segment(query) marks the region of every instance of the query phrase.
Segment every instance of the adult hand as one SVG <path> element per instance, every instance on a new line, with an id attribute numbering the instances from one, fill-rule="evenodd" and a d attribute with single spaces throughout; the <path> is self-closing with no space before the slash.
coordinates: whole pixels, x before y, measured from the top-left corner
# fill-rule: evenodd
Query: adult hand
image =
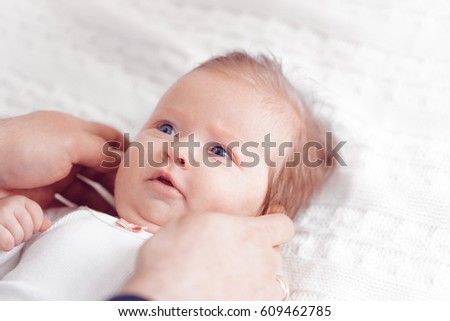
<path id="1" fill-rule="evenodd" d="M 290 240 L 294 232 L 293 222 L 285 215 L 277 214 L 248 218 L 215 213 L 185 215 L 162 227 L 160 231 L 146 242 L 141 249 L 138 256 L 136 271 L 123 288 L 122 293 L 135 295 L 154 300 L 281 300 L 284 293 L 276 277 L 281 267 L 281 256 L 278 246 Z"/>
<path id="2" fill-rule="evenodd" d="M 103 160 L 111 163 L 116 152 L 105 155 L 102 147 L 109 141 L 122 141 L 122 135 L 116 130 L 110 127 L 99 123 L 82 120 L 64 113 L 52 111 L 40 111 L 16 117 L 0 120 L 0 197 L 16 194 L 24 195 L 39 203 L 44 208 L 48 207 L 53 201 L 54 192 L 59 192 L 75 203 L 82 205 L 88 205 L 98 210 L 111 212 L 111 208 L 99 197 L 93 198 L 88 186 L 79 182 L 75 178 L 76 173 L 84 171 L 83 174 L 102 181 L 112 191 L 112 184 L 116 169 L 109 167 L 100 166 Z M 101 173 L 102 177 L 92 177 L 92 173 Z M 86 172 L 85 167 L 95 169 Z M 68 195 L 63 192 L 67 191 Z"/>

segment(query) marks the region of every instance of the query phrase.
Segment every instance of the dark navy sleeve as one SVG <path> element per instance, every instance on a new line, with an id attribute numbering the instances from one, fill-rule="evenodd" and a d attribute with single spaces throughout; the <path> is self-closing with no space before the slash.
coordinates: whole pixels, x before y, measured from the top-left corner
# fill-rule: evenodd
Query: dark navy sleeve
<path id="1" fill-rule="evenodd" d="M 113 297 L 108 300 L 110 301 L 152 301 L 145 298 L 139 296 L 133 295 L 116 295 L 118 296 L 113 296 Z"/>

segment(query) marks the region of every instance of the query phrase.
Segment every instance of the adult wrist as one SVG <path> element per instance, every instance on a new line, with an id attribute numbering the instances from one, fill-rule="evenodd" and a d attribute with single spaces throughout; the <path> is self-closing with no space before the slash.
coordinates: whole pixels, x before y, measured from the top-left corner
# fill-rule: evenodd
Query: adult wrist
<path id="1" fill-rule="evenodd" d="M 143 297 L 132 294 L 119 294 L 109 299 L 109 301 L 152 301 L 148 299 Z"/>
<path id="2" fill-rule="evenodd" d="M 142 298 L 149 301 L 158 300 L 153 294 L 155 291 L 152 286 L 155 283 L 143 280 L 135 275 L 131 278 L 130 278 L 121 290 L 118 296 L 120 297 L 125 296 L 130 296 Z"/>
<path id="3" fill-rule="evenodd" d="M 7 129 L 8 127 L 7 122 L 8 124 L 8 119 L 0 118 L 0 199 L 8 196 L 9 194 L 4 188 L 5 178 L 7 175 L 6 170 L 7 172 L 8 168 L 5 164 L 7 164 L 7 158 L 10 153 L 8 152 L 9 148 L 6 142 L 9 142 Z"/>

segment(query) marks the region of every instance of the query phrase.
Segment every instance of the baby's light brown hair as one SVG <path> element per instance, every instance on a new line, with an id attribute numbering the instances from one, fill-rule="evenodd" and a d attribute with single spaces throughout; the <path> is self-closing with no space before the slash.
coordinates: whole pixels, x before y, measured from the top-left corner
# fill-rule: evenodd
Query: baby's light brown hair
<path id="1" fill-rule="evenodd" d="M 263 215 L 272 212 L 283 212 L 293 219 L 301 209 L 307 204 L 313 194 L 320 189 L 333 168 L 325 154 L 325 136 L 326 130 L 323 122 L 314 117 L 309 107 L 305 103 L 299 93 L 283 74 L 281 64 L 272 57 L 262 54 L 253 56 L 241 51 L 235 51 L 222 56 L 214 57 L 203 63 L 193 70 L 202 69 L 212 71 L 233 79 L 237 77 L 246 81 L 251 87 L 264 95 L 264 107 L 269 109 L 277 126 L 282 130 L 287 129 L 293 145 L 283 158 L 282 162 L 273 169 L 270 174 L 269 184 L 265 199 L 258 214 Z M 309 167 L 302 161 L 295 166 L 285 166 L 288 162 L 294 160 L 294 153 L 299 153 L 303 157 L 302 148 L 309 142 L 315 142 L 321 144 L 324 149 L 310 148 L 308 152 L 308 157 L 310 161 L 321 160 L 322 164 L 316 167 Z"/>

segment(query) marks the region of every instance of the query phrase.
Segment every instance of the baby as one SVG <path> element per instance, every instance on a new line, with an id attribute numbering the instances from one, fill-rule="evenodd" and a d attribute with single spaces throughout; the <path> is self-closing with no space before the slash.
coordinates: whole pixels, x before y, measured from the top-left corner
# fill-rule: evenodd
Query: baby
<path id="1" fill-rule="evenodd" d="M 243 216 L 256 216 L 277 212 L 285 213 L 293 218 L 321 186 L 332 167 L 325 164 L 326 156 L 322 148 L 303 148 L 313 141 L 324 147 L 325 132 L 320 122 L 313 117 L 293 87 L 283 75 L 279 64 L 264 55 L 253 57 L 241 52 L 234 52 L 226 55 L 210 59 L 176 81 L 162 97 L 154 112 L 125 153 L 116 177 L 115 202 L 118 215 L 126 221 L 154 233 L 162 226 L 175 217 L 197 212 L 218 212 Z M 48 231 L 33 237 L 21 251 L 16 249 L 14 258 L 11 252 L 0 253 L 0 263 L 9 267 L 0 271 L 0 299 L 4 293 L 19 293 L 18 298 L 39 299 L 103 299 L 115 290 L 132 271 L 137 248 L 152 234 L 143 231 L 134 234 L 118 227 L 112 217 L 84 208 L 68 214 L 66 210 L 51 211 L 53 226 L 36 203 L 20 195 L 0 200 L 0 249 L 6 251 L 29 239 L 37 232 Z M 107 283 L 119 283 L 101 292 L 106 285 L 90 284 L 73 295 L 53 289 L 51 295 L 25 295 L 31 288 L 45 286 L 49 283 L 63 283 L 65 288 L 78 286 L 89 274 L 89 283 L 105 277 L 105 265 L 111 266 L 110 273 L 122 273 L 107 279 Z M 39 278 L 46 282 L 29 285 L 30 277 L 23 278 L 36 270 L 36 264 L 41 266 Z M 62 259 L 48 254 L 59 252 L 88 255 L 88 259 L 72 259 L 73 254 L 67 255 Z M 47 271 L 49 266 L 68 272 L 63 281 L 54 278 L 61 273 Z M 41 255 L 33 255 L 32 251 L 47 253 L 48 260 L 43 259 Z M 66 243 L 77 243 L 77 248 L 66 248 Z M 119 267 L 125 260 L 130 265 L 126 268 Z M 21 281 L 28 284 L 20 289 Z M 44 274 L 52 274 L 51 281 Z M 81 227 L 72 227 L 76 221 Z M 82 269 L 87 265 L 91 266 L 89 270 Z M 79 266 L 72 272 L 73 265 Z"/>

